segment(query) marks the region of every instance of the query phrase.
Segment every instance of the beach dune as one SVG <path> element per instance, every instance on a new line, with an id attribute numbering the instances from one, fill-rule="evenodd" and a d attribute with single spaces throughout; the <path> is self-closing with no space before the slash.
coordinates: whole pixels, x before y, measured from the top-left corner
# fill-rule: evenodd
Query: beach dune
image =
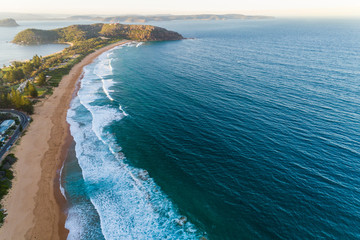
<path id="1" fill-rule="evenodd" d="M 71 141 L 71 137 L 68 124 L 66 121 L 66 115 L 72 98 L 75 92 L 77 83 L 83 71 L 83 67 L 89 64 L 102 53 L 130 41 L 123 41 L 104 47 L 89 55 L 73 67 L 68 75 L 64 76 L 60 84 L 49 98 L 39 103 L 35 107 L 35 112 L 32 117 L 33 121 L 20 141 L 13 151 L 19 160 L 14 166 L 15 178 L 12 189 L 4 201 L 4 205 L 8 212 L 4 225 L 0 229 L 0 240 L 41 239 L 47 240 L 66 239 L 68 232 L 65 228 L 66 211 L 66 202 L 60 191 L 59 184 L 59 173 L 67 154 L 67 150 Z"/>

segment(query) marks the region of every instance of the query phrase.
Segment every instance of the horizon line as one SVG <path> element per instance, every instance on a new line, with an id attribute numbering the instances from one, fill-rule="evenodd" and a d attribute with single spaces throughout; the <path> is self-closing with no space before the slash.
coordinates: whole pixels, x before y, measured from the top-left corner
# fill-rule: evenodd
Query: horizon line
<path id="1" fill-rule="evenodd" d="M 176 12 L 178 13 L 170 12 L 137 12 L 135 13 L 130 11 L 126 13 L 124 12 L 120 13 L 82 12 L 37 12 L 7 11 L 1 11 L 0 14 L 22 14 L 38 16 L 56 15 L 53 17 L 60 16 L 120 16 L 133 15 L 138 16 L 161 15 L 225 15 L 229 15 L 233 14 L 249 16 L 261 16 L 281 18 L 334 18 L 360 18 L 357 9 L 353 10 L 354 12 L 343 11 L 337 12 L 331 12 L 323 11 L 321 15 L 319 12 L 323 9 L 312 9 L 305 13 L 298 9 L 287 10 L 245 10 L 241 12 L 237 11 L 231 12 L 212 11 Z"/>

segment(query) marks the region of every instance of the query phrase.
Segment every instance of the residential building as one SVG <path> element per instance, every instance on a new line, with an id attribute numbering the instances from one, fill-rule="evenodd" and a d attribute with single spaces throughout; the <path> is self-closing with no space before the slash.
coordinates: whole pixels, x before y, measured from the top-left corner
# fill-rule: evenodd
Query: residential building
<path id="1" fill-rule="evenodd" d="M 1 123 L 0 126 L 0 136 L 1 136 L 10 128 L 15 125 L 15 121 L 10 119 L 11 120 L 6 120 Z"/>

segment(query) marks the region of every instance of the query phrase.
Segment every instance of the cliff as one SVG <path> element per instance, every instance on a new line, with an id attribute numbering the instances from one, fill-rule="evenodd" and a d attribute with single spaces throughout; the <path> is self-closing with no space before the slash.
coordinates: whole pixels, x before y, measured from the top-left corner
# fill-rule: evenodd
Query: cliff
<path id="1" fill-rule="evenodd" d="M 98 23 L 100 24 L 84 25 L 74 25 L 59 29 L 49 30 L 27 29 L 18 33 L 13 40 L 13 43 L 29 45 L 30 44 L 58 43 L 65 42 L 77 42 L 95 38 L 102 38 L 104 37 L 112 39 L 125 39 L 143 41 L 158 41 L 179 40 L 184 38 L 178 33 L 154 26 L 148 25 L 137 25 L 113 24 L 106 24 Z"/>

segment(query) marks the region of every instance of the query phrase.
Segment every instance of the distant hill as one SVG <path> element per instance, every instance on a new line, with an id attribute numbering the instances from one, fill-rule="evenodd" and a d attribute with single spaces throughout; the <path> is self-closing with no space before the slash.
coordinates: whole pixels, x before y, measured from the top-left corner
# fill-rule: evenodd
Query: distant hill
<path id="1" fill-rule="evenodd" d="M 42 21 L 49 20 L 63 20 L 68 17 L 69 17 L 69 15 L 63 14 L 55 14 L 53 13 L 49 14 L 43 13 L 45 14 L 35 14 L 25 13 L 17 12 L 19 13 L 9 12 L 1 12 L 1 8 L 0 11 L 0 19 L 11 18 L 13 18 L 17 20 L 17 21 L 30 20 L 44 20 Z"/>
<path id="2" fill-rule="evenodd" d="M 184 38 L 178 33 L 154 26 L 148 25 L 130 25 L 114 23 L 110 24 L 97 23 L 99 24 L 85 25 L 74 25 L 62 28 L 51 30 L 27 29 L 20 32 L 16 35 L 12 42 L 14 43 L 27 45 L 34 44 L 56 43 L 67 42 L 78 42 L 93 38 L 125 39 L 143 41 L 156 41 L 179 40 Z"/>
<path id="3" fill-rule="evenodd" d="M 19 26 L 15 20 L 11 18 L 7 18 L 7 19 L 0 20 L 0 27 L 14 27 Z"/>
<path id="4" fill-rule="evenodd" d="M 143 15 L 145 16 L 139 15 L 129 15 L 109 17 L 105 17 L 81 16 L 72 16 L 67 19 L 74 20 L 90 20 L 110 22 L 127 22 L 131 23 L 135 22 L 142 23 L 140 22 L 159 21 L 185 20 L 219 20 L 242 19 L 270 19 L 274 17 L 262 16 L 250 16 L 239 14 L 224 14 L 220 15 L 212 14 L 202 14 L 198 15 Z"/>

